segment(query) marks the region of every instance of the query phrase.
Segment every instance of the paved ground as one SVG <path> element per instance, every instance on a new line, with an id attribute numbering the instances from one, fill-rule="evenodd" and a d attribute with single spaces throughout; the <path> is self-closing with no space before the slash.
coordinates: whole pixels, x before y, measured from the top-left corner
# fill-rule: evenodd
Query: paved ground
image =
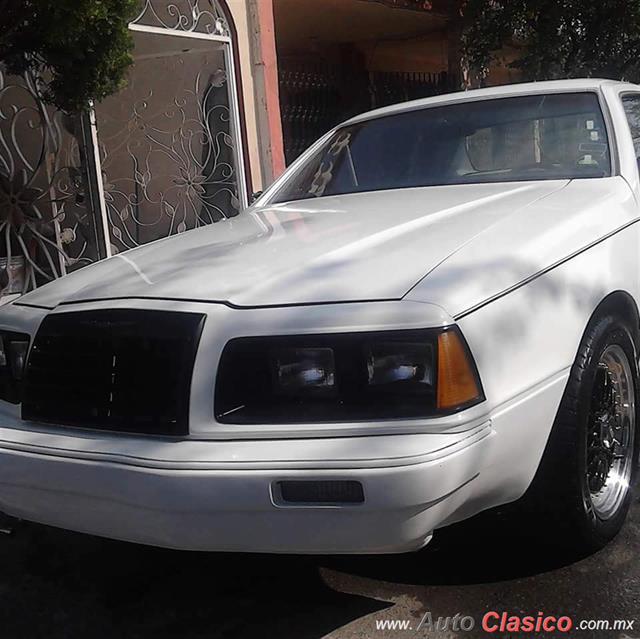
<path id="1" fill-rule="evenodd" d="M 479 619 L 489 610 L 573 615 L 574 619 L 634 619 L 636 628 L 627 632 L 574 632 L 568 636 L 604 638 L 640 637 L 640 503 L 636 496 L 631 519 L 621 536 L 605 551 L 572 563 L 552 551 L 540 556 L 515 543 L 494 521 L 490 530 L 483 521 L 454 528 L 434 540 L 432 547 L 418 554 L 399 557 L 311 558 L 180 553 L 113 542 L 26 524 L 13 537 L 0 537 L 0 639 L 118 639 L 122 638 L 159 639 L 259 639 L 349 639 L 375 637 L 489 637 L 478 630 L 468 633 L 376 630 L 376 620 L 406 620 L 416 626 L 427 611 L 435 618 L 460 613 Z"/>

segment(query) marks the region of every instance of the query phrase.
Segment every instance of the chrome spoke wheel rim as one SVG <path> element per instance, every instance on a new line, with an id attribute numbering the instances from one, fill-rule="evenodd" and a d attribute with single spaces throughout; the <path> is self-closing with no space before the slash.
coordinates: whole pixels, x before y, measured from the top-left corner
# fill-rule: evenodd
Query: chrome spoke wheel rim
<path id="1" fill-rule="evenodd" d="M 628 493 L 632 471 L 635 430 L 635 389 L 632 371 L 629 361 L 622 347 L 616 344 L 611 344 L 602 353 L 596 373 L 588 422 L 586 473 L 591 505 L 596 515 L 602 519 L 609 519 L 617 513 Z"/>

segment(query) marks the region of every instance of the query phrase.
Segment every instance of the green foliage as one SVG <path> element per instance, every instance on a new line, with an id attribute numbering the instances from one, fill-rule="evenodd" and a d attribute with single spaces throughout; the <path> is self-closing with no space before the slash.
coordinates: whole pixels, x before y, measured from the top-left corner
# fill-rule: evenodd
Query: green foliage
<path id="1" fill-rule="evenodd" d="M 511 66 L 520 69 L 525 80 L 536 80 L 579 77 L 602 77 L 635 81 L 640 81 L 640 0 L 467 0 L 464 9 L 465 27 L 463 37 L 463 50 L 470 68 L 480 74 L 486 69 L 497 51 L 514 39 L 522 45 L 522 55 Z"/>
<path id="2" fill-rule="evenodd" d="M 138 5 L 138 0 L 0 0 L 0 58 L 11 73 L 21 73 L 29 69 L 40 80 L 39 84 L 44 99 L 66 112 L 85 110 L 90 99 L 99 100 L 116 91 L 122 86 L 127 68 L 132 62 L 131 52 L 133 44 L 127 26 Z"/>

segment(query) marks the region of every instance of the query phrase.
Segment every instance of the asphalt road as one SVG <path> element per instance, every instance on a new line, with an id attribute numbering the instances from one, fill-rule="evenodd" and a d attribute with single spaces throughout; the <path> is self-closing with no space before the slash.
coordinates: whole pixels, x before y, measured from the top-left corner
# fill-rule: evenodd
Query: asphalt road
<path id="1" fill-rule="evenodd" d="M 348 639 L 376 637 L 470 637 L 509 636 L 499 632 L 489 636 L 478 629 L 482 615 L 491 610 L 573 617 L 574 621 L 595 619 L 635 621 L 633 630 L 570 632 L 570 638 L 640 638 L 640 503 L 636 495 L 630 520 L 621 535 L 605 550 L 580 560 L 551 548 L 536 551 L 501 527 L 499 519 L 480 520 L 444 531 L 422 553 L 392 557 L 356 557 L 322 558 L 184 553 L 120 543 L 23 523 L 12 537 L 0 536 L 0 639 L 100 639 L 105 638 L 246 639 Z M 427 612 L 433 618 L 461 613 L 475 618 L 475 630 L 466 632 L 415 630 Z M 384 620 L 408 621 L 413 630 L 376 630 L 376 624 Z M 531 522 L 532 535 L 543 522 Z"/>

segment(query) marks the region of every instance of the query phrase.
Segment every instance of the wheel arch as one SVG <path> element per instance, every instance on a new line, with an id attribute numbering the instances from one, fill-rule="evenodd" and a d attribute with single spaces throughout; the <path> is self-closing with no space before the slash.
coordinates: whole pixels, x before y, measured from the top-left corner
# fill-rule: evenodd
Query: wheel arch
<path id="1" fill-rule="evenodd" d="M 593 323 L 609 314 L 615 315 L 622 319 L 627 321 L 632 333 L 632 337 L 636 351 L 636 360 L 638 351 L 640 344 L 640 313 L 636 302 L 632 295 L 626 291 L 622 290 L 617 290 L 610 293 L 602 299 L 593 312 L 583 333 L 583 338 Z"/>

